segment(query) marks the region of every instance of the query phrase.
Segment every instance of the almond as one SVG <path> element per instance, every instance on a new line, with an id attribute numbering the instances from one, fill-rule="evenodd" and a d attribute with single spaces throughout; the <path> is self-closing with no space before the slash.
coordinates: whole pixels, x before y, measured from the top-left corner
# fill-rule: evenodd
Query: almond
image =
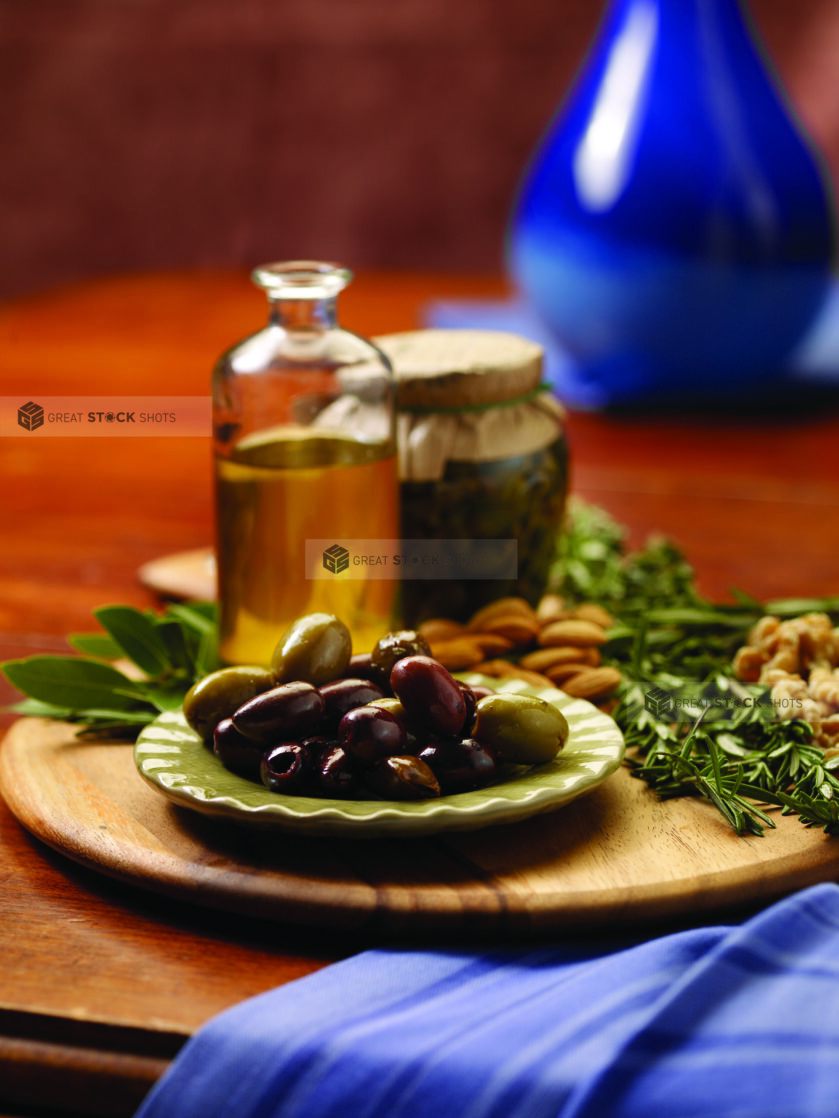
<path id="1" fill-rule="evenodd" d="M 475 666 L 474 670 L 496 678 L 503 678 L 513 674 L 517 671 L 517 666 L 509 661 L 502 659 L 493 659 L 484 661 Z"/>
<path id="2" fill-rule="evenodd" d="M 605 629 L 591 621 L 582 619 L 573 618 L 569 619 L 551 622 L 540 630 L 538 636 L 538 642 L 542 647 L 563 646 L 586 647 L 599 646 L 607 641 Z"/>
<path id="3" fill-rule="evenodd" d="M 507 637 L 494 633 L 478 632 L 473 634 L 469 634 L 468 639 L 478 645 L 486 657 L 498 657 L 511 650 L 514 646 L 514 642 Z"/>
<path id="4" fill-rule="evenodd" d="M 505 597 L 496 600 L 479 609 L 469 620 L 466 627 L 471 631 L 489 631 L 486 623 L 500 616 L 520 615 L 528 618 L 535 619 L 535 612 L 532 606 L 524 599 L 520 597 Z"/>
<path id="5" fill-rule="evenodd" d="M 579 647 L 567 646 L 557 646 L 537 649 L 522 656 L 519 662 L 526 669 L 538 672 L 544 672 L 549 668 L 557 665 L 571 662 L 580 663 L 586 663 L 591 650 Z"/>
<path id="6" fill-rule="evenodd" d="M 463 634 L 466 630 L 462 623 L 445 618 L 432 618 L 421 623 L 417 630 L 430 644 L 441 641 L 455 638 Z"/>
<path id="7" fill-rule="evenodd" d="M 565 663 L 554 665 L 545 669 L 544 673 L 555 685 L 559 685 L 579 674 L 591 670 L 587 665 L 579 663 Z"/>
<path id="8" fill-rule="evenodd" d="M 518 679 L 533 686 L 552 688 L 556 685 L 545 675 L 524 669 L 513 665 L 513 670 L 505 674 L 503 678 Z"/>
<path id="9" fill-rule="evenodd" d="M 603 607 L 596 603 L 587 602 L 581 604 L 575 608 L 573 616 L 578 619 L 591 621 L 605 629 L 609 629 L 613 627 L 615 623 L 614 619 L 610 613 Z"/>
<path id="10" fill-rule="evenodd" d="M 498 636 L 502 636 L 518 646 L 530 644 L 536 637 L 539 632 L 539 626 L 533 614 L 529 617 L 522 614 L 509 613 L 497 616 L 488 620 L 484 625 L 482 631 Z"/>
<path id="11" fill-rule="evenodd" d="M 563 619 L 571 616 L 571 612 L 566 606 L 564 599 L 558 594 L 549 593 L 543 596 L 537 605 L 536 612 L 537 618 L 542 625 L 551 621 Z"/>
<path id="12" fill-rule="evenodd" d="M 592 702 L 599 702 L 609 697 L 621 683 L 622 677 L 618 669 L 608 666 L 603 666 L 595 668 L 585 669 L 573 676 L 562 684 L 562 690 L 574 697 L 585 699 Z"/>
<path id="13" fill-rule="evenodd" d="M 473 667 L 484 659 L 484 653 L 479 644 L 467 637 L 458 637 L 448 640 L 430 643 L 433 657 L 437 660 L 449 671 L 457 671 Z"/>

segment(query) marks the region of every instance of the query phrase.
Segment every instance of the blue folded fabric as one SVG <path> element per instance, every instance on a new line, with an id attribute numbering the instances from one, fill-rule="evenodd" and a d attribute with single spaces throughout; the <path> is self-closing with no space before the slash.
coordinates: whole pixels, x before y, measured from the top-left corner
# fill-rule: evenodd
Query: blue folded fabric
<path id="1" fill-rule="evenodd" d="M 512 297 L 508 299 L 431 300 L 424 309 L 423 320 L 426 327 L 497 330 L 518 334 L 540 344 L 544 351 L 544 378 L 565 404 L 574 409 L 587 410 L 606 408 L 614 403 L 612 388 L 580 366 L 523 297 Z M 756 403 L 788 402 L 801 403 L 808 398 L 834 398 L 839 384 L 839 282 L 834 280 L 819 314 L 789 360 L 789 366 L 783 376 L 771 384 L 762 383 L 757 397 L 752 386 L 746 388 L 743 399 L 752 406 Z M 728 384 L 724 393 L 729 403 L 742 402 L 734 390 L 736 386 Z M 654 401 L 647 391 L 639 399 L 648 404 Z M 701 386 L 693 386 L 697 399 L 701 399 Z"/>
<path id="2" fill-rule="evenodd" d="M 839 1115 L 839 886 L 825 883 L 797 893 L 737 926 L 700 927 L 624 947 L 567 944 L 529 949 L 371 950 L 245 1002 L 211 1020 L 187 1044 L 139 1110 L 137 1118 L 543 1118 L 833 1118 Z"/>

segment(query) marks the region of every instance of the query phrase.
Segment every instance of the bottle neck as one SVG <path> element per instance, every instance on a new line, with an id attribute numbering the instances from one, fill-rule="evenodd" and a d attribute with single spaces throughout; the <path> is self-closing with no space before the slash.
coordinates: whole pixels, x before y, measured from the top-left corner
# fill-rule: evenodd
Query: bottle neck
<path id="1" fill-rule="evenodd" d="M 278 297 L 270 299 L 270 322 L 287 330 L 321 331 L 335 327 L 337 323 L 337 301 L 336 297 L 310 298 L 287 298 Z"/>

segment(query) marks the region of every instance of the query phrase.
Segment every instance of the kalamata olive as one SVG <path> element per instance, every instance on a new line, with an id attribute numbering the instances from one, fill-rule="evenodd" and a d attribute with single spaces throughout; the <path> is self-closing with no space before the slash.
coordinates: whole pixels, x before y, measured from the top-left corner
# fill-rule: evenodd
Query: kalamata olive
<path id="1" fill-rule="evenodd" d="M 412 723 L 445 736 L 455 736 L 462 732 L 466 715 L 466 703 L 459 684 L 439 662 L 428 656 L 418 655 L 403 658 L 397 661 L 392 671 L 390 681 L 393 692 L 402 703 Z"/>
<path id="2" fill-rule="evenodd" d="M 183 701 L 183 713 L 188 724 L 212 748 L 214 731 L 218 723 L 230 717 L 244 703 L 276 685 L 273 674 L 262 667 L 241 665 L 221 669 L 206 676 L 190 688 Z"/>
<path id="3" fill-rule="evenodd" d="M 463 695 L 466 711 L 462 728 L 460 732 L 467 737 L 474 727 L 477 714 L 477 708 L 478 698 L 473 689 L 461 681 L 457 681 Z"/>
<path id="4" fill-rule="evenodd" d="M 381 686 L 377 672 L 372 662 L 371 653 L 356 653 L 351 656 L 344 674 L 346 678 L 351 678 L 362 679 L 376 682 Z"/>
<path id="5" fill-rule="evenodd" d="M 344 675 L 352 653 L 351 635 L 346 625 L 334 615 L 325 613 L 314 613 L 298 618 L 283 634 L 273 652 L 271 666 L 277 682 L 303 681 L 319 686 Z"/>
<path id="6" fill-rule="evenodd" d="M 345 714 L 340 723 L 338 733 L 339 745 L 358 765 L 368 766 L 380 758 L 403 752 L 406 744 L 406 732 L 401 723 L 390 713 L 373 705 L 356 708 Z"/>
<path id="7" fill-rule="evenodd" d="M 321 725 L 325 732 L 336 730 L 343 716 L 350 710 L 364 705 L 376 699 L 384 698 L 381 688 L 372 682 L 362 679 L 344 678 L 324 685 L 318 689 L 324 701 L 324 710 Z"/>
<path id="8" fill-rule="evenodd" d="M 527 765 L 544 763 L 555 757 L 568 738 L 569 728 L 565 717 L 555 705 L 537 697 L 511 693 L 498 693 L 479 700 L 477 719 L 472 737 L 494 748 L 501 761 Z"/>
<path id="9" fill-rule="evenodd" d="M 415 754 L 428 741 L 429 733 L 412 725 L 401 702 L 394 697 L 386 697 L 382 699 L 375 699 L 369 705 L 378 707 L 392 714 L 403 727 L 406 733 L 406 742 L 403 752 L 407 754 Z"/>
<path id="10" fill-rule="evenodd" d="M 244 736 L 235 727 L 231 719 L 226 718 L 215 727 L 213 752 L 225 768 L 252 780 L 260 780 L 260 766 L 264 750 L 263 746 Z"/>
<path id="11" fill-rule="evenodd" d="M 300 744 L 309 753 L 312 758 L 313 762 L 317 762 L 327 751 L 333 748 L 337 745 L 337 736 L 319 735 L 300 739 Z"/>
<path id="12" fill-rule="evenodd" d="M 497 774 L 497 758 L 493 748 L 470 738 L 461 740 L 451 739 L 439 740 L 426 746 L 417 754 L 418 758 L 426 763 L 438 779 L 442 793 L 447 795 L 485 787 L 493 781 Z"/>
<path id="13" fill-rule="evenodd" d="M 378 675 L 373 678 L 381 681 L 385 686 L 389 686 L 390 674 L 397 661 L 408 656 L 420 655 L 431 656 L 431 649 L 426 639 L 415 630 L 399 630 L 385 634 L 376 644 L 371 653 L 371 663 Z"/>
<path id="14" fill-rule="evenodd" d="M 298 742 L 286 742 L 273 747 L 263 754 L 260 767 L 260 776 L 263 784 L 272 791 L 287 794 L 299 794 L 308 790 L 309 781 L 312 774 L 313 765 L 310 753 Z"/>
<path id="15" fill-rule="evenodd" d="M 316 766 L 316 781 L 320 791 L 327 796 L 335 798 L 357 798 L 361 790 L 361 780 L 357 769 L 352 760 L 340 746 L 335 746 L 322 755 Z"/>
<path id="16" fill-rule="evenodd" d="M 405 755 L 397 755 L 380 759 L 365 775 L 365 784 L 385 799 L 404 800 L 417 800 L 440 796 L 440 786 L 436 777 L 428 765 L 417 757 Z"/>
<path id="17" fill-rule="evenodd" d="M 303 737 L 311 736 L 318 731 L 324 709 L 324 701 L 319 691 L 312 684 L 299 681 L 280 685 L 259 695 L 239 707 L 232 716 L 233 723 L 242 734 L 266 745 L 274 744 L 280 741 L 298 740 Z"/>

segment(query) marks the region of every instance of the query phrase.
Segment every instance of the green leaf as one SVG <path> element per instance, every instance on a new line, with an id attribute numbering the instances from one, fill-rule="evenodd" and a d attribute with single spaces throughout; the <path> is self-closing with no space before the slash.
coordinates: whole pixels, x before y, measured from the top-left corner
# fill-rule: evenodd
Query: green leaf
<path id="1" fill-rule="evenodd" d="M 183 703 L 184 689 L 178 688 L 156 686 L 152 684 L 144 684 L 143 693 L 149 703 L 153 704 L 159 712 L 176 711 L 180 709 Z"/>
<path id="2" fill-rule="evenodd" d="M 115 668 L 99 661 L 72 656 L 59 656 L 43 655 L 3 663 L 0 668 L 13 686 L 31 698 L 76 712 L 81 712 L 99 707 L 128 710 L 144 703 L 145 699 L 137 684 Z"/>
<path id="3" fill-rule="evenodd" d="M 123 717 L 108 717 L 106 712 L 101 712 L 100 716 L 88 722 L 77 731 L 77 737 L 88 740 L 95 739 L 112 740 L 116 739 L 132 741 L 136 740 L 139 731 L 143 726 L 151 723 L 156 716 L 156 712 L 147 716 L 143 721 L 127 719 Z"/>
<path id="4" fill-rule="evenodd" d="M 110 637 L 103 634 L 72 634 L 67 639 L 69 644 L 78 651 L 86 655 L 105 660 L 115 660 L 123 656 L 123 649 Z"/>
<path id="5" fill-rule="evenodd" d="M 839 597 L 828 597 L 826 598 L 792 598 L 771 600 L 763 605 L 763 612 L 781 617 L 791 617 L 813 612 L 835 613 L 839 612 Z"/>
<path id="6" fill-rule="evenodd" d="M 94 708 L 84 711 L 84 718 L 96 723 L 103 721 L 121 725 L 143 726 L 148 724 L 157 717 L 158 711 L 150 708 L 146 710 L 126 710 L 102 708 Z"/>
<path id="7" fill-rule="evenodd" d="M 166 647 L 153 621 L 144 613 L 132 607 L 115 605 L 103 607 L 94 611 L 96 618 L 126 655 L 149 676 L 154 677 L 161 675 L 171 667 Z"/>
<path id="8" fill-rule="evenodd" d="M 214 615 L 206 609 L 202 608 L 201 604 L 189 603 L 191 604 L 173 603 L 168 608 L 167 613 L 175 618 L 185 626 L 202 635 L 214 632 L 216 627 Z"/>
<path id="9" fill-rule="evenodd" d="M 6 708 L 8 711 L 29 717 L 40 717 L 58 720 L 65 720 L 72 716 L 72 709 L 60 707 L 52 703 L 44 702 L 34 699 L 25 699 Z"/>
<path id="10" fill-rule="evenodd" d="M 737 587 L 732 587 L 730 593 L 738 605 L 747 608 L 753 612 L 762 613 L 764 610 L 763 604 L 752 595 Z"/>
<path id="11" fill-rule="evenodd" d="M 197 676 L 201 678 L 221 666 L 218 656 L 218 642 L 216 629 L 213 627 L 202 635 L 195 657 L 195 668 Z"/>
<path id="12" fill-rule="evenodd" d="M 741 757 L 747 755 L 747 750 L 739 739 L 734 735 L 726 732 L 718 733 L 717 739 L 717 743 L 724 752 L 732 756 Z"/>
<path id="13" fill-rule="evenodd" d="M 666 625 L 696 626 L 706 629 L 717 625 L 741 631 L 754 619 L 754 615 L 748 614 L 728 612 L 720 608 L 713 609 L 706 607 L 701 609 L 684 607 L 652 609 L 648 612 L 647 618 L 650 623 Z"/>
<path id="14" fill-rule="evenodd" d="M 179 622 L 173 618 L 163 617 L 156 620 L 155 627 L 159 637 L 165 648 L 170 661 L 176 667 L 192 675 L 196 673 L 193 651 L 187 643 L 183 629 Z"/>
<path id="15" fill-rule="evenodd" d="M 218 606 L 216 602 L 211 600 L 206 600 L 192 599 L 188 602 L 182 604 L 188 609 L 209 621 L 215 626 L 218 624 Z M 179 603 L 172 603 L 176 605 Z"/>

